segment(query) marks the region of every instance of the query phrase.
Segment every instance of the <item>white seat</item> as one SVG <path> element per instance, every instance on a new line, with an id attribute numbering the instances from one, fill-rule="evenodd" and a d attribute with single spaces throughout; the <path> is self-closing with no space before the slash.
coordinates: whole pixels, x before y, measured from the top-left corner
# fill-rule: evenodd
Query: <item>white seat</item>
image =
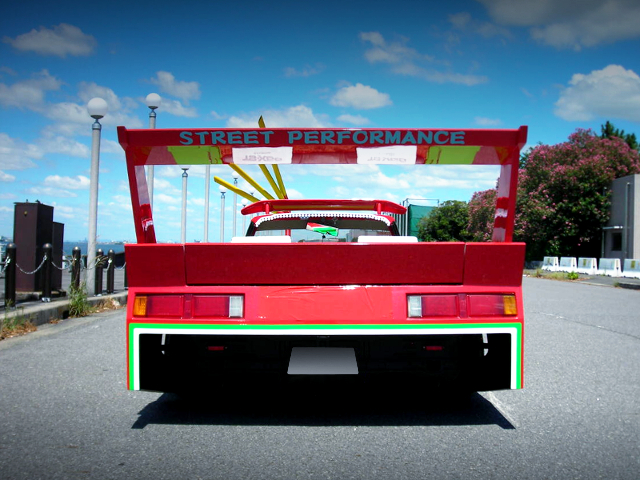
<path id="1" fill-rule="evenodd" d="M 242 243 L 259 244 L 282 243 L 292 243 L 291 236 L 243 236 L 241 237 L 233 237 L 230 243 Z"/>
<path id="2" fill-rule="evenodd" d="M 358 243 L 418 243 L 418 238 L 414 236 L 365 236 L 363 235 L 358 237 Z"/>

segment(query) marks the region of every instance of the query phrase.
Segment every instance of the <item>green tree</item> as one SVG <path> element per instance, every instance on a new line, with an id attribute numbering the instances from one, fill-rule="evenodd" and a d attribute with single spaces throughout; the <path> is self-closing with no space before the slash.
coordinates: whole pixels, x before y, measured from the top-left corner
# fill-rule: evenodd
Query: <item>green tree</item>
<path id="1" fill-rule="evenodd" d="M 622 139 L 628 144 L 630 148 L 638 151 L 639 147 L 636 136 L 635 134 L 625 134 L 624 130 L 617 129 L 611 122 L 607 121 L 604 125 L 601 125 L 601 138 L 606 139 L 612 139 L 613 137 L 617 137 Z"/>
<path id="2" fill-rule="evenodd" d="M 461 201 L 453 200 L 443 202 L 439 207 L 431 211 L 429 215 L 421 218 L 418 223 L 418 237 L 420 241 L 467 241 L 472 238 L 467 231 L 467 226 L 469 222 L 467 202 Z"/>
<path id="3" fill-rule="evenodd" d="M 579 129 L 569 137 L 568 141 L 553 146 L 539 145 L 530 150 L 524 166 L 519 172 L 518 194 L 514 240 L 527 242 L 527 260 L 541 260 L 544 255 L 595 257 L 599 256 L 602 227 L 609 220 L 610 198 L 609 186 L 614 179 L 640 172 L 640 154 L 619 137 L 601 138 L 590 131 Z M 469 231 L 475 240 L 486 240 L 491 236 L 493 212 L 495 208 L 495 189 L 476 193 L 469 204 Z"/>

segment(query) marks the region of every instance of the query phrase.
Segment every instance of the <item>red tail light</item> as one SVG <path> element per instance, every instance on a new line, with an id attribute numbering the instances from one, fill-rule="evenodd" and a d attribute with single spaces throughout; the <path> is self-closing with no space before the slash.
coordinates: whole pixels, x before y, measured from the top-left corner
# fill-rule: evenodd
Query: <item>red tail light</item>
<path id="1" fill-rule="evenodd" d="M 429 294 L 425 295 L 407 295 L 407 318 L 427 318 L 450 317 L 461 318 L 495 316 L 514 316 L 518 314 L 515 295 L 511 294 Z"/>
<path id="2" fill-rule="evenodd" d="M 142 317 L 177 318 L 217 319 L 224 318 L 242 318 L 244 314 L 244 295 L 195 295 L 187 294 L 165 295 L 161 294 L 157 295 L 150 294 L 137 296 L 134 302 L 133 316 Z"/>

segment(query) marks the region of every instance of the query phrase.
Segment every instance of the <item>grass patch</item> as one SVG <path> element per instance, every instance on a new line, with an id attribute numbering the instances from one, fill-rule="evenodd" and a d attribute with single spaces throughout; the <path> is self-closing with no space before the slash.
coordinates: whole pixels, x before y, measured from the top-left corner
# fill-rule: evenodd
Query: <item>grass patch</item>
<path id="1" fill-rule="evenodd" d="M 8 303 L 5 307 L 4 317 L 0 324 L 0 341 L 5 339 L 22 335 L 35 331 L 38 328 L 22 313 L 23 309 L 16 310 L 14 315 L 9 315 L 9 309 L 13 306 Z"/>
<path id="2" fill-rule="evenodd" d="M 565 281 L 573 281 L 581 279 L 577 272 L 552 272 L 544 270 L 539 268 L 535 270 L 524 270 L 525 275 L 528 275 L 537 278 L 541 278 L 554 280 Z"/>
<path id="3" fill-rule="evenodd" d="M 84 317 L 94 312 L 94 308 L 89 304 L 85 281 L 83 282 L 77 288 L 72 284 L 69 289 L 69 317 Z"/>

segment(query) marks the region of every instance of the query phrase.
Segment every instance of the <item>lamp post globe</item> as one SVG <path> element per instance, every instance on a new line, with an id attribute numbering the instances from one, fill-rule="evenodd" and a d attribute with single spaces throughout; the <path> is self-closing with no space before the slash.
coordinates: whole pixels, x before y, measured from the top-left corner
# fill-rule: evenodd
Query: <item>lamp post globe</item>
<path id="1" fill-rule="evenodd" d="M 146 104 L 149 108 L 153 110 L 157 108 L 161 105 L 161 96 L 156 93 L 150 93 L 145 97 Z"/>
<path id="2" fill-rule="evenodd" d="M 103 99 L 99 97 L 95 97 L 88 101 L 87 110 L 90 116 L 96 120 L 103 118 L 108 112 L 108 106 L 107 102 Z"/>

